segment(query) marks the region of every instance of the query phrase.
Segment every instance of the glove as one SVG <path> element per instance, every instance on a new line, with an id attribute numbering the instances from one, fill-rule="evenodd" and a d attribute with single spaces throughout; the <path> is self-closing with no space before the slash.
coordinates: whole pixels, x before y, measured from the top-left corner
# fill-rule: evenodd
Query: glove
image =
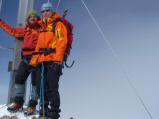
<path id="1" fill-rule="evenodd" d="M 31 65 L 28 66 L 28 71 L 31 72 L 35 71 L 35 67 Z"/>
<path id="2" fill-rule="evenodd" d="M 30 62 L 29 65 L 30 65 L 35 68 L 37 66 L 38 62 L 38 58 L 37 57 L 33 57 Z"/>
<path id="3" fill-rule="evenodd" d="M 48 48 L 43 51 L 44 55 L 47 55 L 51 53 L 55 53 L 56 51 L 56 49 Z"/>
<path id="4" fill-rule="evenodd" d="M 45 55 L 46 55 L 50 54 L 51 50 L 52 49 L 47 48 L 49 49 L 45 49 L 44 54 Z"/>

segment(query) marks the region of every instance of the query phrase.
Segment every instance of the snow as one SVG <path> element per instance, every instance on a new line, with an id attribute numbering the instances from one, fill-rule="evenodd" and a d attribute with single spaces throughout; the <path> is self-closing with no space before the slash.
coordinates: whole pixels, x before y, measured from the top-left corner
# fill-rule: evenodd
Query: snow
<path id="1" fill-rule="evenodd" d="M 12 118 L 13 119 L 13 117 L 18 117 L 14 119 L 32 119 L 32 117 L 36 117 L 34 116 L 38 117 L 38 115 L 27 116 L 27 118 L 22 111 L 17 112 L 15 113 L 11 113 L 7 111 L 7 106 L 5 103 L 4 105 L 0 105 L 0 119 L 9 119 L 11 116 Z M 4 117 L 8 117 L 9 118 L 4 118 Z"/>

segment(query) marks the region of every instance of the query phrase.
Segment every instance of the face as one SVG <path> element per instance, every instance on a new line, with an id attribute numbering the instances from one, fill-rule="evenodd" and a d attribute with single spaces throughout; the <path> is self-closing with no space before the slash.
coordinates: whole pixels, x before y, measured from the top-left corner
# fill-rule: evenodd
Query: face
<path id="1" fill-rule="evenodd" d="M 51 17 L 52 15 L 52 11 L 50 10 L 44 10 L 43 12 L 42 10 L 42 15 L 43 19 L 46 19 Z"/>
<path id="2" fill-rule="evenodd" d="M 28 22 L 30 25 L 35 25 L 38 21 L 38 20 L 37 16 L 30 16 Z"/>

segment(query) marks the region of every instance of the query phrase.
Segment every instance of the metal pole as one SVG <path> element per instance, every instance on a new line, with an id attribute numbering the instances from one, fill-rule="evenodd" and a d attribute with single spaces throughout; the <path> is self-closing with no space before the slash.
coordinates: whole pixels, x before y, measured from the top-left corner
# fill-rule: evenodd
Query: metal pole
<path id="1" fill-rule="evenodd" d="M 18 68 L 18 66 L 21 60 L 21 46 L 22 42 L 19 40 L 15 40 L 15 53 L 13 61 L 13 70 L 12 70 L 10 75 L 11 77 L 11 78 L 9 86 L 8 95 L 8 104 L 12 102 L 14 97 L 15 92 L 14 88 L 15 82 L 15 78 L 16 72 Z M 17 26 L 23 26 L 25 25 L 25 21 L 27 13 L 30 9 L 33 9 L 33 6 L 34 0 L 19 0 L 19 6 L 18 15 L 17 22 Z"/>
<path id="2" fill-rule="evenodd" d="M 0 0 L 0 14 L 2 10 L 2 2 L 4 1 Z"/>

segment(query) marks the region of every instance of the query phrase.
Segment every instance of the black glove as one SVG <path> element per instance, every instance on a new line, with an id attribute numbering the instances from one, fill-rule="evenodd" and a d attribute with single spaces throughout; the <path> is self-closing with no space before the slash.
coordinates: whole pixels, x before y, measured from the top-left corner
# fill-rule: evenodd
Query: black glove
<path id="1" fill-rule="evenodd" d="M 46 55 L 50 54 L 51 50 L 52 49 L 47 48 L 49 49 L 45 49 L 44 51 L 44 55 Z"/>
<path id="2" fill-rule="evenodd" d="M 51 48 L 47 48 L 43 50 L 44 55 L 47 55 L 51 53 L 55 53 L 56 51 L 56 49 Z"/>
<path id="3" fill-rule="evenodd" d="M 32 66 L 33 65 L 28 65 L 28 72 L 32 72 L 35 71 L 36 67 Z"/>

